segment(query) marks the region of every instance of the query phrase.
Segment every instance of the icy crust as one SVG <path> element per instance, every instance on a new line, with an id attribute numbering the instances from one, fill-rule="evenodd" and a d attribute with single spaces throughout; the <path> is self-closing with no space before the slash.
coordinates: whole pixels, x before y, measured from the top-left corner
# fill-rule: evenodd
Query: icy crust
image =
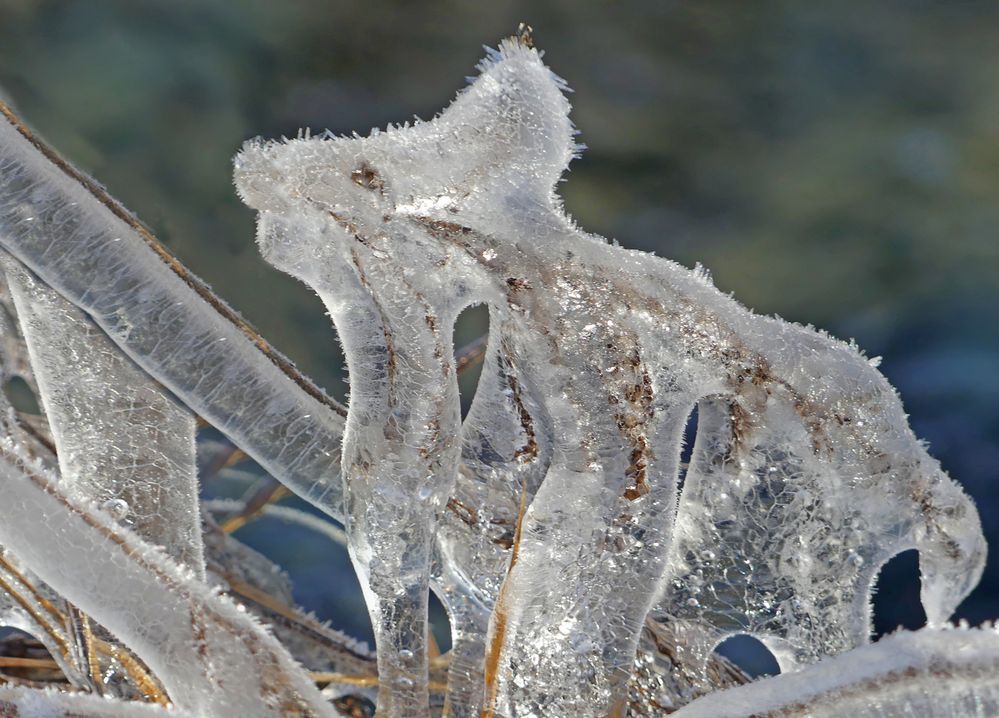
<path id="1" fill-rule="evenodd" d="M 91 718 L 195 718 L 196 714 L 170 707 L 116 700 L 84 694 L 69 694 L 54 690 L 9 686 L 0 686 L 0 716 L 9 716 L 13 718 L 77 718 L 84 716 Z"/>
<path id="2" fill-rule="evenodd" d="M 352 378 L 343 460 L 345 511 L 353 556 L 371 605 L 383 682 L 380 710 L 390 716 L 425 715 L 424 608 L 431 538 L 436 534 L 435 583 L 451 610 L 457 657 L 450 688 L 454 715 L 603 715 L 622 709 L 640 630 L 650 609 L 690 637 L 693 665 L 704 664 L 713 645 L 732 632 L 752 632 L 774 647 L 785 667 L 868 641 L 870 587 L 879 566 L 898 551 L 915 546 L 921 552 L 924 604 L 933 623 L 945 619 L 983 570 L 984 546 L 975 509 L 912 436 L 894 390 L 857 350 L 808 328 L 754 315 L 714 288 L 704 274 L 647 254 L 622 250 L 576 228 L 563 214 L 553 187 L 575 151 L 563 84 L 542 64 L 539 53 L 512 39 L 482 62 L 480 76 L 435 120 L 355 138 L 305 137 L 281 143 L 250 142 L 236 159 L 235 182 L 244 201 L 259 211 L 258 241 L 267 260 L 316 289 L 329 308 L 344 346 Z M 451 334 L 457 312 L 475 302 L 490 306 L 489 360 L 456 453 L 457 403 Z M 700 405 L 698 440 L 682 497 L 677 497 L 678 460 L 686 419 Z M 519 533 L 518 560 L 508 573 L 521 495 L 530 502 Z M 483 616 L 491 612 L 490 635 L 482 636 Z"/>
<path id="3" fill-rule="evenodd" d="M 189 410 L 178 403 L 116 347 L 80 310 L 38 280 L 8 255 L 0 260 L 12 293 L 38 381 L 40 396 L 57 446 L 61 479 L 82 499 L 92 500 L 148 541 L 161 547 L 203 579 L 204 563 L 195 461 L 195 419 Z"/>
<path id="4" fill-rule="evenodd" d="M 211 591 L 189 571 L 170 559 L 162 550 L 147 543 L 92 504 L 74 499 L 38 465 L 21 457 L 19 450 L 7 439 L 0 447 L 0 478 L 4 487 L 4 500 L 0 505 L 0 541 L 50 587 L 103 625 L 144 661 L 163 685 L 176 707 L 200 716 L 221 718 L 235 715 L 257 718 L 292 715 L 322 717 L 336 714 L 302 670 L 275 639 L 235 603 Z"/>
<path id="5" fill-rule="evenodd" d="M 979 629 L 924 629 L 914 633 L 897 633 L 878 642 L 820 662 L 798 671 L 740 687 L 716 692 L 699 699 L 673 714 L 677 718 L 838 718 L 846 715 L 861 718 L 985 718 L 999 715 L 999 634 L 992 626 Z"/>
<path id="6" fill-rule="evenodd" d="M 217 428 L 292 489 L 334 517 L 340 516 L 342 499 L 338 463 L 343 424 L 340 408 L 295 372 L 288 361 L 276 353 L 175 260 L 164 253 L 153 237 L 95 184 L 52 155 L 0 105 L 0 244 L 55 290 L 86 312 L 131 359 Z"/>

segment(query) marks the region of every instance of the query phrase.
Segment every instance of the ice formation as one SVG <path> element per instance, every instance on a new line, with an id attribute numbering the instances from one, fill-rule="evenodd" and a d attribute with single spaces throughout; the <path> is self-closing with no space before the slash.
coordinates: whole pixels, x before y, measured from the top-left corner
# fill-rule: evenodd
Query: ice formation
<path id="1" fill-rule="evenodd" d="M 132 702 L 109 701 L 96 696 L 80 695 L 73 695 L 52 690 L 41 691 L 22 687 L 0 686 L 0 715 L 15 718 L 72 718 L 85 715 L 89 718 L 195 718 L 194 714 L 173 708 L 169 709 L 155 705 Z"/>
<path id="2" fill-rule="evenodd" d="M 922 597 L 932 624 L 944 621 L 979 579 L 985 550 L 974 506 L 913 437 L 893 389 L 857 350 L 809 328 L 754 315 L 714 288 L 705 274 L 644 253 L 623 250 L 579 229 L 567 218 L 553 189 L 576 149 L 564 84 L 542 64 L 539 53 L 520 40 L 508 40 L 482 63 L 479 77 L 436 119 L 359 138 L 304 137 L 281 143 L 253 141 L 237 156 L 235 178 L 241 198 L 258 211 L 258 240 L 265 259 L 314 288 L 330 310 L 348 359 L 351 392 L 343 448 L 344 513 L 353 559 L 366 591 L 378 648 L 381 711 L 390 716 L 426 716 L 425 601 L 430 579 L 450 607 L 456 645 L 450 690 L 453 715 L 598 716 L 623 713 L 639 634 L 649 612 L 682 635 L 688 662 L 704 665 L 713 647 L 729 634 L 749 632 L 770 645 L 785 668 L 867 643 L 870 631 L 869 593 L 879 567 L 899 550 L 919 548 L 923 581 Z M 480 302 L 490 309 L 488 362 L 468 420 L 460 428 L 451 331 L 461 309 Z M 698 406 L 698 431 L 682 494 L 678 496 L 679 455 L 687 417 Z"/>
<path id="3" fill-rule="evenodd" d="M 894 390 L 856 349 L 814 330 L 753 314 L 714 288 L 704 272 L 618 247 L 580 230 L 565 215 L 553 189 L 576 151 L 564 86 L 522 35 L 489 54 L 472 84 L 435 120 L 355 138 L 303 137 L 282 143 L 250 142 L 235 160 L 238 193 L 259 213 L 259 244 L 268 261 L 317 290 L 335 322 L 351 372 L 349 411 L 324 395 L 164 249 L 125 209 L 51 152 L 0 102 L 0 248 L 0 378 L 21 377 L 40 398 L 45 417 L 18 412 L 0 394 L 0 623 L 38 636 L 74 689 L 105 696 L 59 694 L 22 686 L 0 688 L 0 711 L 26 715 L 359 716 L 364 707 L 344 687 L 378 685 L 379 716 L 415 718 L 442 712 L 453 717 L 733 715 L 981 716 L 995 714 L 999 636 L 993 631 L 938 630 L 980 576 L 986 552 L 975 508 L 911 434 Z M 370 652 L 294 608 L 289 585 L 274 565 L 197 515 L 193 450 L 194 414 L 216 427 L 278 479 L 343 524 L 369 607 L 377 641 L 377 676 Z M 909 548 L 918 548 L 929 629 L 870 645 L 870 590 L 884 561 Z M 473 305 L 488 306 L 490 325 L 481 380 L 468 416 L 461 421 L 452 335 L 459 313 Z M 786 675 L 756 683 L 711 650 L 738 632 L 758 637 L 775 653 Z M 430 588 L 444 600 L 452 623 L 453 649 L 444 659 L 427 660 L 427 607 Z M 311 526 L 338 542 L 344 535 L 316 516 L 266 505 L 260 513 Z M 684 433 L 696 406 L 697 426 L 689 466 L 681 464 Z"/>
<path id="4" fill-rule="evenodd" d="M 283 647 L 260 625 L 230 600 L 215 594 L 188 569 L 174 562 L 157 546 L 148 543 L 103 512 L 69 494 L 58 481 L 6 440 L 0 448 L 0 480 L 4 488 L 3 520 L 0 524 L 0 543 L 30 567 L 38 577 L 108 629 L 149 666 L 179 708 L 203 716 L 333 716 L 337 714 L 307 679 Z"/>

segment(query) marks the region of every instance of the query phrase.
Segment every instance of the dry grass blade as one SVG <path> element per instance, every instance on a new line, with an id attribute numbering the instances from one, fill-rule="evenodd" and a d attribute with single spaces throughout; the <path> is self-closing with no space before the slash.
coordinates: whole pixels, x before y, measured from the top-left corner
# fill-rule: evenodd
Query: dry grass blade
<path id="1" fill-rule="evenodd" d="M 484 359 L 487 347 L 488 335 L 483 335 L 472 342 L 462 347 L 456 352 L 455 361 L 456 371 L 460 374 L 476 365 L 481 364 Z"/>
<path id="2" fill-rule="evenodd" d="M 485 660 L 485 700 L 481 718 L 494 718 L 499 685 L 499 670 L 506 631 L 506 604 L 509 599 L 508 592 L 508 584 L 505 580 L 497 599 L 490 625 L 490 633 Z M 527 508 L 527 487 L 524 483 L 521 488 L 521 495 L 511 556 L 507 572 L 508 578 L 517 562 L 522 534 L 522 527 Z"/>
<path id="3" fill-rule="evenodd" d="M 243 509 L 235 515 L 228 518 L 221 524 L 222 531 L 228 534 L 237 530 L 261 515 L 266 507 L 282 499 L 290 493 L 286 487 L 271 478 L 266 478 L 245 504 Z"/>
<path id="4" fill-rule="evenodd" d="M 4 656 L 0 656 L 0 668 L 19 668 L 42 669 L 62 672 L 61 668 L 57 662 L 52 659 L 36 658 L 28 658 Z"/>

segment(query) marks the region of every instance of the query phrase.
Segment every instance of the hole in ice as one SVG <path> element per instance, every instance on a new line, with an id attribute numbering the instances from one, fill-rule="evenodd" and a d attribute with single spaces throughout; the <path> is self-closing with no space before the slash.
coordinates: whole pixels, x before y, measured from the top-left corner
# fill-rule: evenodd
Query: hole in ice
<path id="1" fill-rule="evenodd" d="M 926 616 L 920 600 L 920 575 L 917 549 L 910 549 L 897 554 L 882 565 L 874 585 L 872 597 L 873 637 L 877 639 L 901 627 L 911 630 L 919 629 L 926 624 Z"/>
<path id="2" fill-rule="evenodd" d="M 466 308 L 457 318 L 454 330 L 455 363 L 458 373 L 462 420 L 467 416 L 476 392 L 482 369 L 489 324 L 488 309 L 486 305 L 477 305 Z"/>
<path id="3" fill-rule="evenodd" d="M 688 416 L 683 433 L 680 451 L 677 479 L 677 493 L 678 501 L 682 493 L 692 456 L 696 438 L 698 425 L 698 406 L 696 403 Z"/>
<path id="4" fill-rule="evenodd" d="M 714 649 L 714 653 L 727 659 L 753 678 L 776 675 L 780 674 L 780 668 L 772 652 L 759 640 L 747 634 L 739 634 L 728 637 Z"/>
<path id="5" fill-rule="evenodd" d="M 17 375 L 9 379 L 4 386 L 4 392 L 11 405 L 17 410 L 25 413 L 38 415 L 42 414 L 38 400 L 31 388 L 25 380 Z"/>
<path id="6" fill-rule="evenodd" d="M 442 654 L 450 649 L 452 644 L 450 624 L 446 609 L 438 597 L 431 591 L 429 598 L 429 610 L 430 630 Z"/>
<path id="7" fill-rule="evenodd" d="M 20 629 L 0 625 L 0 657 L 8 658 L 51 659 L 51 654 L 34 636 Z M 14 678 L 27 679 L 38 679 L 38 669 L 28 667 L 4 666 L 3 673 Z M 52 678 L 49 674 L 44 678 Z M 46 674 L 52 673 L 45 669 Z"/>

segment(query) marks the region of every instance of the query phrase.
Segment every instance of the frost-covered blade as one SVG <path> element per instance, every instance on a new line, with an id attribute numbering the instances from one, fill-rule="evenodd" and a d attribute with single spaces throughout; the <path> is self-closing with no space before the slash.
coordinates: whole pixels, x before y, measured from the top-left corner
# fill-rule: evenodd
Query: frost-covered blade
<path id="1" fill-rule="evenodd" d="M 342 409 L 303 376 L 173 257 L 130 215 L 91 180 L 80 175 L 40 141 L 0 102 L 0 244 L 34 272 L 46 283 L 83 310 L 140 366 L 190 407 L 226 434 L 277 478 L 334 517 L 341 515 L 341 490 L 338 464 L 343 423 Z"/>
<path id="2" fill-rule="evenodd" d="M 747 685 L 714 693 L 697 700 L 673 714 L 677 718 L 896 718 L 991 718 L 999 714 L 999 634 L 992 626 L 979 629 L 924 629 L 914 633 L 897 633 L 873 644 L 822 661 L 790 674 L 784 674 Z"/>
<path id="3" fill-rule="evenodd" d="M 123 523 L 132 527 L 144 540 L 163 547 L 169 555 L 204 579 L 204 562 L 195 460 L 195 417 L 130 360 L 87 316 L 8 256 L 0 258 L 27 342 L 44 409 L 57 446 L 61 480 L 81 498 L 96 502 Z"/>
<path id="4" fill-rule="evenodd" d="M 266 259 L 317 289 L 337 323 L 352 375 L 343 472 L 351 547 L 375 619 L 380 667 L 390 679 L 380 709 L 394 717 L 425 708 L 414 691 L 396 705 L 404 681 L 422 681 L 423 619 L 397 610 L 423 610 L 428 540 L 454 484 L 466 522 L 449 516 L 438 538 L 439 576 L 452 606 L 470 600 L 494 609 L 485 650 L 485 716 L 602 715 L 623 713 L 640 630 L 653 605 L 691 640 L 690 666 L 702 671 L 711 648 L 730 632 L 751 631 L 774 647 L 785 666 L 867 642 L 870 586 L 878 566 L 899 550 L 916 546 L 921 552 L 924 603 L 932 622 L 942 621 L 979 579 L 985 549 L 974 506 L 913 437 L 893 389 L 856 349 L 808 328 L 753 314 L 714 288 L 705 274 L 643 253 L 626 251 L 580 230 L 566 217 L 553 188 L 576 151 L 563 85 L 522 38 L 505 42 L 481 64 L 481 75 L 437 119 L 360 138 L 302 138 L 282 143 L 250 142 L 236 159 L 236 188 L 258 215 L 258 238 Z M 531 397 L 496 452 L 461 470 L 455 463 L 456 410 L 450 338 L 456 312 L 476 302 L 489 305 L 492 348 L 499 346 L 523 396 Z M 460 495 L 476 495 L 505 490 L 496 507 L 518 506 L 521 495 L 531 498 L 515 547 L 482 551 L 481 528 Z M 529 428 L 553 441 L 537 491 L 503 452 Z M 474 421 L 500 436 L 510 425 L 510 384 L 489 381 L 478 391 L 494 394 Z M 678 498 L 679 456 L 688 416 L 697 405 L 703 416 L 686 487 Z M 454 551 L 461 530 L 479 543 L 474 550 Z M 465 692 L 460 705 L 477 705 Z M 514 549 L 519 559 L 505 574 Z"/>
<path id="5" fill-rule="evenodd" d="M 301 669 L 269 633 L 236 604 L 211 590 L 157 547 L 148 544 L 92 504 L 73 498 L 37 464 L 25 460 L 8 440 L 0 448 L 0 483 L 5 501 L 0 502 L 0 541 L 48 585 L 102 624 L 146 663 L 163 685 L 174 704 L 197 715 L 216 718 L 238 715 L 248 718 L 269 718 L 286 715 L 325 717 L 337 715 Z"/>
<path id="6" fill-rule="evenodd" d="M 173 707 L 168 708 L 157 705 L 111 699 L 83 694 L 64 693 L 51 689 L 43 689 L 13 686 L 0 686 L 0 716 L 15 718 L 80 718 L 84 716 L 91 718 L 195 718 L 196 714 Z"/>

